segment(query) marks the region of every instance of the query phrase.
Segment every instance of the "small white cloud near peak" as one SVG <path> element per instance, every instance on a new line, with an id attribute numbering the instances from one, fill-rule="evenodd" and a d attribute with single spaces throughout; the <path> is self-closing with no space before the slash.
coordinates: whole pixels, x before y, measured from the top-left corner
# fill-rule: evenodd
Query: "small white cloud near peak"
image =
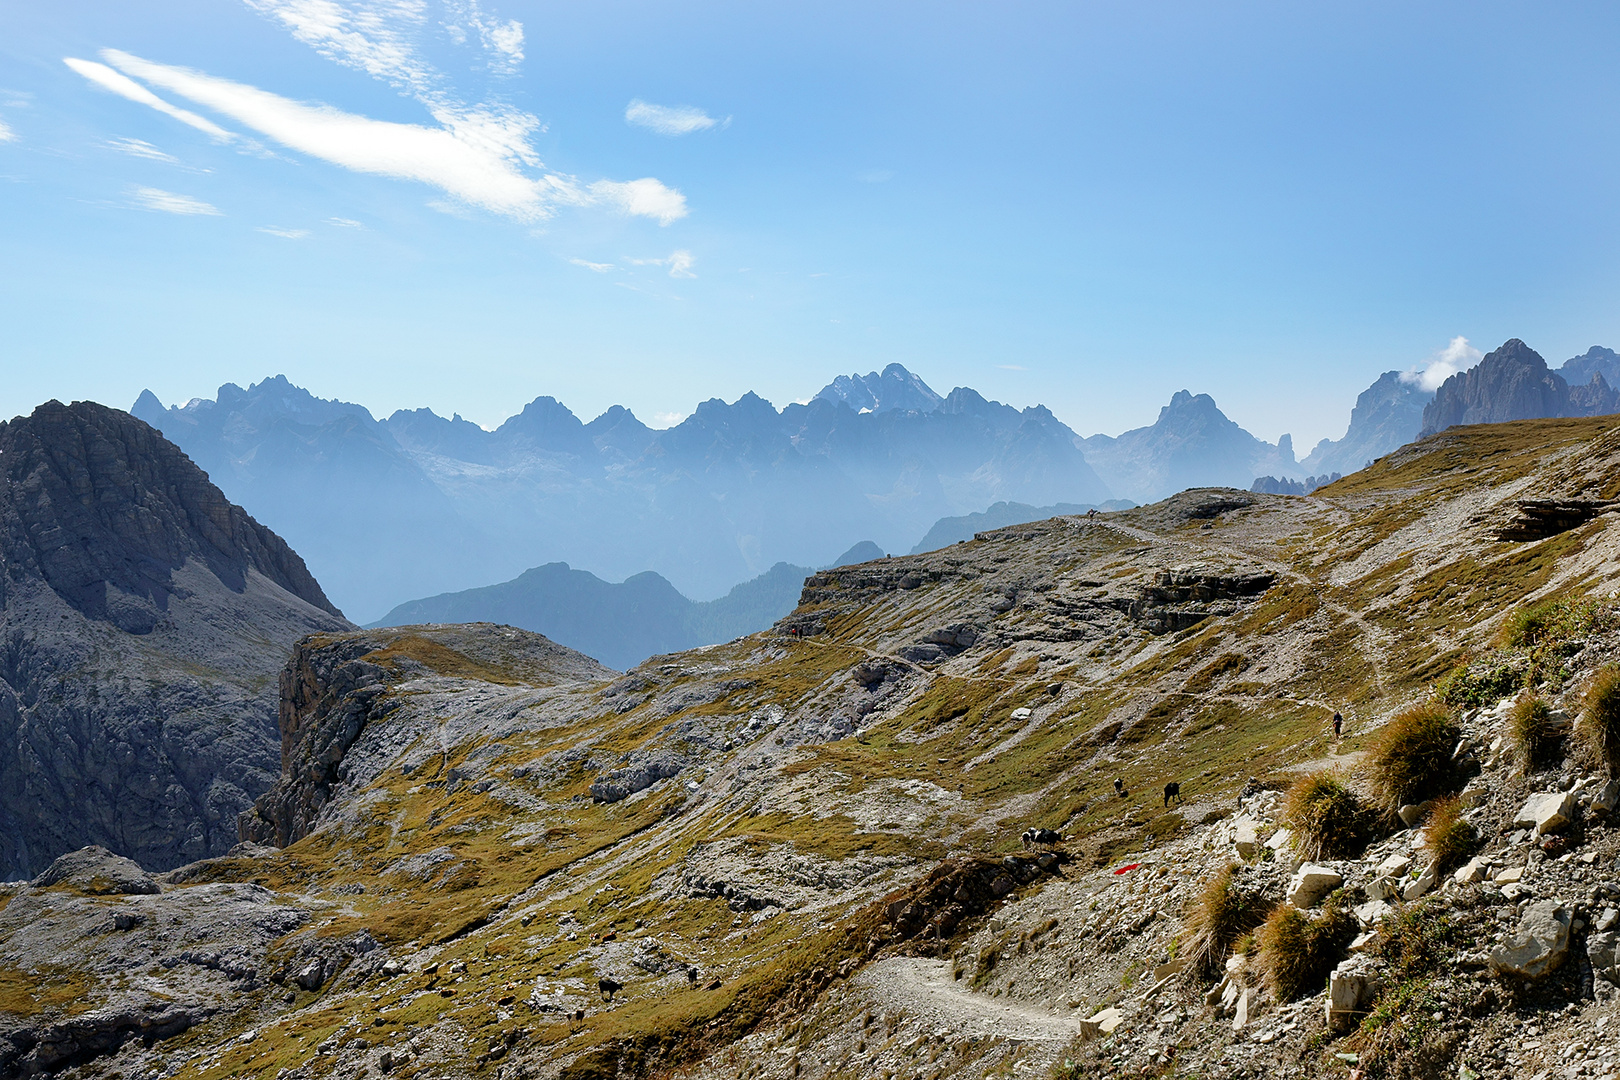
<path id="1" fill-rule="evenodd" d="M 143 209 L 178 215 L 192 215 L 221 216 L 222 212 L 211 204 L 190 196 L 148 187 L 137 187 L 134 192 L 134 199 L 137 206 Z"/>
<path id="2" fill-rule="evenodd" d="M 685 135 L 719 126 L 723 128 L 730 124 L 730 116 L 721 121 L 709 116 L 702 109 L 686 106 L 670 107 L 653 104 L 639 99 L 633 99 L 626 108 L 625 115 L 626 122 L 652 131 L 662 136 L 673 137 Z"/>
<path id="3" fill-rule="evenodd" d="M 326 223 L 334 227 L 356 229 L 363 229 L 364 225 L 359 221 L 352 219 L 340 217 L 332 217 L 327 219 Z"/>
<path id="4" fill-rule="evenodd" d="M 18 137 L 14 131 L 6 124 L 4 120 L 0 120 L 0 143 L 16 141 Z"/>
<path id="5" fill-rule="evenodd" d="M 594 262 L 577 257 L 567 260 L 573 265 L 585 268 L 596 273 L 606 273 L 617 268 L 611 263 L 604 263 Z"/>
<path id="6" fill-rule="evenodd" d="M 309 229 L 284 228 L 269 226 L 258 226 L 255 231 L 290 240 L 300 240 L 308 237 L 310 233 Z"/>
<path id="7" fill-rule="evenodd" d="M 695 263 L 695 259 L 688 249 L 676 249 L 668 257 L 644 259 L 629 258 L 625 260 L 633 265 L 644 266 L 659 266 L 668 267 L 668 275 L 673 278 L 694 278 L 698 276 L 690 269 Z"/>
<path id="8" fill-rule="evenodd" d="M 1432 354 L 1422 366 L 1411 369 L 1401 375 L 1402 381 L 1432 392 L 1453 375 L 1474 366 L 1484 356 L 1481 351 L 1471 346 L 1467 338 L 1460 335 L 1451 339 L 1448 345 Z"/>
<path id="9" fill-rule="evenodd" d="M 649 426 L 655 429 L 665 429 L 676 426 L 684 420 L 690 414 L 674 411 L 657 411 L 652 414 Z"/>

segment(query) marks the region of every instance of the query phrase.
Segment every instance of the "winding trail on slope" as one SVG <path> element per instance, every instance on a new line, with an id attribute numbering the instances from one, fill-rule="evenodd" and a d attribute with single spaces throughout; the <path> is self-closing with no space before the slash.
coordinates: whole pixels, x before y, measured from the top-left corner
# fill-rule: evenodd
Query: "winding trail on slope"
<path id="1" fill-rule="evenodd" d="M 992 998 L 971 990 L 953 978 L 949 961 L 897 956 L 870 964 L 856 976 L 854 983 L 878 997 L 887 1005 L 901 1007 L 927 1025 L 948 1030 L 955 1039 L 971 1036 L 1065 1043 L 1079 1036 L 1079 1019 L 1009 1000 Z"/>

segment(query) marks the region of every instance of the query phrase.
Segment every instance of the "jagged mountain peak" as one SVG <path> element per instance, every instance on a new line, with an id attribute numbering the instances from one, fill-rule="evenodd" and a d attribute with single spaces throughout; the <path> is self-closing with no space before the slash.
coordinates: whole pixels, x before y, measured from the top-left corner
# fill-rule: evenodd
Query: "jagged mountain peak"
<path id="1" fill-rule="evenodd" d="M 919 377 L 898 363 L 891 363 L 878 373 L 840 375 L 815 395 L 816 398 L 845 403 L 857 411 L 882 412 L 897 410 L 923 412 L 930 412 L 938 408 L 944 400 Z"/>

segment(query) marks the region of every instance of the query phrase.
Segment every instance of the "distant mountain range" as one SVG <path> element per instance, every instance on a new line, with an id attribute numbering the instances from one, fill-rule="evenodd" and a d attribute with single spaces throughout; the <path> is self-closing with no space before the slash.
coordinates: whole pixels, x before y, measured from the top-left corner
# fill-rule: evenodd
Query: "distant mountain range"
<path id="1" fill-rule="evenodd" d="M 615 585 L 561 562 L 528 570 L 511 581 L 413 601 L 398 606 L 372 626 L 381 627 L 431 623 L 495 622 L 538 632 L 620 670 L 627 669 L 652 656 L 730 640 L 766 628 L 792 611 L 799 601 L 805 580 L 816 568 L 779 563 L 760 576 L 732 588 L 725 596 L 706 602 L 692 602 L 659 574 L 647 570 Z M 882 558 L 884 553 L 870 540 L 852 547 L 830 565 L 839 566 Z"/>
<path id="2" fill-rule="evenodd" d="M 1191 486 L 1247 487 L 1268 476 L 1280 490 L 1359 468 L 1431 429 L 1484 419 L 1590 414 L 1619 408 L 1620 361 L 1599 346 L 1553 372 L 1524 344 L 1512 341 L 1432 393 L 1410 374 L 1386 372 L 1358 397 L 1344 437 L 1320 442 L 1301 462 L 1288 435 L 1268 444 L 1226 417 L 1208 395 L 1178 391 L 1150 426 L 1082 438 L 1040 405 L 1015 410 L 961 386 L 942 396 L 901 365 L 836 378 L 806 403 L 779 409 L 750 392 L 731 404 L 712 398 L 676 427 L 654 431 L 620 405 L 585 423 L 551 397 L 539 397 L 493 431 L 420 407 L 377 420 L 362 405 L 321 399 L 279 376 L 169 408 L 145 391 L 131 410 L 184 449 L 229 496 L 289 538 L 343 609 L 371 621 L 413 597 L 435 597 L 505 582 L 560 564 L 590 572 L 602 585 L 651 571 L 684 598 L 717 597 L 781 564 L 819 566 L 857 537 L 872 537 L 883 551 L 910 551 L 937 525 L 959 540 L 967 524 L 944 526 L 1002 503 L 1030 508 L 1152 501 Z"/>

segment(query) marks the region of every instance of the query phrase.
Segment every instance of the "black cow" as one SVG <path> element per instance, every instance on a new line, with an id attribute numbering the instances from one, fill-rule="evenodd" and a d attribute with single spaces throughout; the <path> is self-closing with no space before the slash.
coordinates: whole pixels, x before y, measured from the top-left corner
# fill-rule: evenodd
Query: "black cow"
<path id="1" fill-rule="evenodd" d="M 611 1002 L 614 994 L 623 988 L 622 984 L 608 977 L 601 977 L 598 983 L 599 990 L 606 1001 Z"/>
<path id="2" fill-rule="evenodd" d="M 1121 778 L 1116 777 L 1113 783 L 1117 795 L 1122 798 L 1128 797 L 1128 793 L 1125 788 Z"/>
<path id="3" fill-rule="evenodd" d="M 1179 804 L 1181 796 L 1179 782 L 1168 782 L 1164 788 L 1164 806 L 1167 808 L 1173 797 Z"/>

